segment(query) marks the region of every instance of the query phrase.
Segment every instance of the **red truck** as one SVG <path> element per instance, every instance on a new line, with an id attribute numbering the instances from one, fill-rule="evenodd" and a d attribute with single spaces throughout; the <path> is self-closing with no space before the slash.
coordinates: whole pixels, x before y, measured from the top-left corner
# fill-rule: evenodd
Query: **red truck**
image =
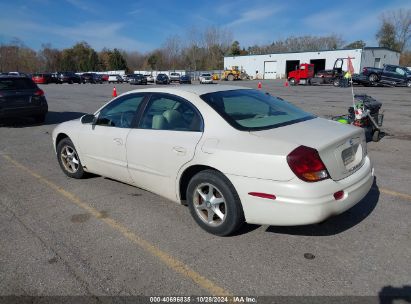
<path id="1" fill-rule="evenodd" d="M 299 65 L 299 68 L 293 71 L 289 72 L 288 77 L 288 81 L 290 85 L 305 84 L 311 84 L 311 80 L 314 76 L 314 64 L 313 64 L 304 63 Z"/>

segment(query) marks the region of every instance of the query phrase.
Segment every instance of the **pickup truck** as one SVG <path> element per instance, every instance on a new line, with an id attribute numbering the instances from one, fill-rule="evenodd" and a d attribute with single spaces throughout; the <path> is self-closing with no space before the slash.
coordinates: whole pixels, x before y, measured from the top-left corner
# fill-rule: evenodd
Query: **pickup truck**
<path id="1" fill-rule="evenodd" d="M 378 84 L 394 86 L 399 85 L 406 85 L 407 87 L 411 87 L 411 71 L 404 67 L 393 65 L 385 65 L 383 69 L 379 68 L 368 67 L 364 67 L 362 73 L 356 77 L 353 77 L 353 81 L 364 85 L 376 85 Z"/>

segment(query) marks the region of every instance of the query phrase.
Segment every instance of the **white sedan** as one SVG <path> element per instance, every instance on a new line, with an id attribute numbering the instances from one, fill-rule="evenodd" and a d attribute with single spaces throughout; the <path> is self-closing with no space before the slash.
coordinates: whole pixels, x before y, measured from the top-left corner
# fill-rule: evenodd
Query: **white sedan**
<path id="1" fill-rule="evenodd" d="M 316 117 L 297 108 L 281 99 L 253 89 L 222 85 L 210 86 L 199 85 L 168 88 L 153 88 L 130 91 L 114 99 L 91 115 L 86 115 L 79 119 L 59 124 L 53 132 L 53 140 L 59 164 L 66 175 L 79 179 L 89 172 L 115 179 L 150 191 L 176 202 L 188 205 L 193 218 L 204 230 L 217 235 L 227 235 L 233 233 L 245 222 L 257 224 L 280 225 L 302 225 L 320 222 L 331 216 L 344 212 L 360 201 L 369 191 L 373 182 L 373 168 L 367 153 L 364 131 L 360 128 L 346 125 Z"/>

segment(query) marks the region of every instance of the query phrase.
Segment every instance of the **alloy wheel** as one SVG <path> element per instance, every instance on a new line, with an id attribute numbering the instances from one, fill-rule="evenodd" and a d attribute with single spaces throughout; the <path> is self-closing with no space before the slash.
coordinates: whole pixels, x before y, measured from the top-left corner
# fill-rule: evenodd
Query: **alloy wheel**
<path id="1" fill-rule="evenodd" d="M 65 169 L 66 170 L 70 173 L 75 173 L 78 171 L 80 163 L 79 158 L 76 151 L 75 151 L 73 147 L 66 145 L 62 148 L 60 155 L 62 163 Z"/>
<path id="2" fill-rule="evenodd" d="M 194 207 L 197 214 L 202 221 L 208 225 L 215 227 L 221 225 L 225 221 L 227 213 L 227 207 L 225 199 L 220 190 L 213 185 L 209 183 L 203 183 L 198 185 L 194 192 L 193 199 Z"/>

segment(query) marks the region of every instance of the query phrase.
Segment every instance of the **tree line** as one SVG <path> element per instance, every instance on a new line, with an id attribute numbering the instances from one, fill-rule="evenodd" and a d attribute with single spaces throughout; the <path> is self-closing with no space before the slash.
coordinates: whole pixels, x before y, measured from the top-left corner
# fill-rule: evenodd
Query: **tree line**
<path id="1" fill-rule="evenodd" d="M 183 38 L 178 35 L 169 36 L 159 48 L 147 53 L 136 51 L 126 51 L 119 48 L 109 49 L 105 48 L 100 51 L 96 51 L 86 42 L 79 42 L 69 48 L 61 50 L 53 47 L 49 44 L 43 44 L 40 50 L 36 51 L 28 47 L 20 39 L 14 39 L 8 43 L 0 44 L 0 71 L 50 72 L 59 71 L 92 71 L 125 70 L 129 71 L 140 70 L 172 70 L 176 69 L 195 70 L 206 70 L 223 69 L 223 56 L 234 56 L 252 54 L 262 54 L 280 52 L 290 52 L 328 50 L 347 48 L 362 48 L 366 46 L 365 41 L 359 40 L 346 44 L 342 38 L 336 34 L 324 36 L 292 36 L 285 39 L 278 39 L 269 44 L 249 46 L 247 49 L 241 46 L 239 41 L 233 41 L 232 35 L 230 31 L 213 26 L 202 30 L 191 28 Z M 376 35 L 379 46 L 388 48 L 401 52 L 400 64 L 411 67 L 411 9 L 399 9 L 381 14 L 381 23 Z"/>

